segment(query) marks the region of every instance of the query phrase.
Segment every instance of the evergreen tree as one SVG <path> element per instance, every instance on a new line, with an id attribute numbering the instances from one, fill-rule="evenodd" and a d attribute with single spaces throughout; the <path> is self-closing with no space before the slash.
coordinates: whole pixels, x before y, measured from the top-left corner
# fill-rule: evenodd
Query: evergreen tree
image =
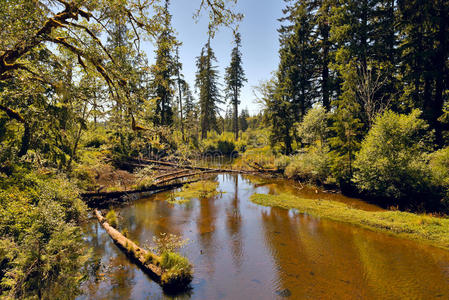
<path id="1" fill-rule="evenodd" d="M 173 111 L 171 101 L 174 95 L 174 91 L 173 88 L 175 84 L 173 78 L 177 73 L 177 67 L 174 59 L 172 56 L 173 49 L 176 43 L 171 26 L 171 16 L 168 9 L 169 5 L 169 0 L 166 0 L 162 16 L 163 20 L 164 28 L 162 32 L 157 38 L 156 61 L 155 65 L 151 68 L 152 78 L 151 86 L 156 102 L 156 109 L 154 123 L 157 125 L 171 125 L 173 122 Z"/>
<path id="2" fill-rule="evenodd" d="M 176 47 L 175 61 L 176 75 L 178 94 L 178 100 L 180 124 L 181 131 L 183 142 L 185 139 L 184 129 L 183 100 L 183 92 L 186 88 L 186 83 L 184 79 L 182 73 L 181 75 L 182 63 L 180 62 L 179 53 L 179 43 Z"/>
<path id="3" fill-rule="evenodd" d="M 236 33 L 235 38 L 235 46 L 232 51 L 231 58 L 230 66 L 226 68 L 225 74 L 226 88 L 227 96 L 231 99 L 231 103 L 233 107 L 233 129 L 235 136 L 235 140 L 238 140 L 239 128 L 238 105 L 241 103 L 239 98 L 241 89 L 243 85 L 247 80 L 242 66 L 242 54 L 240 50 L 241 44 L 241 38 L 240 33 Z"/>
<path id="4" fill-rule="evenodd" d="M 203 48 L 200 55 L 197 59 L 196 87 L 199 92 L 200 116 L 201 136 L 203 139 L 207 138 L 208 131 L 214 129 L 218 131 L 217 116 L 219 108 L 218 109 L 218 104 L 223 103 L 218 86 L 218 72 L 217 67 L 212 63 L 216 62 L 216 57 L 210 45 L 210 36 L 207 43 Z"/>
<path id="5" fill-rule="evenodd" d="M 243 132 L 247 130 L 249 125 L 248 124 L 249 112 L 247 108 L 246 108 L 242 110 L 240 115 L 239 118 L 239 126 L 240 128 Z"/>
<path id="6" fill-rule="evenodd" d="M 296 122 L 300 121 L 311 106 L 317 94 L 314 86 L 314 82 L 316 58 L 316 49 L 312 42 L 313 24 L 312 15 L 304 1 L 297 1 L 291 5 L 287 5 L 283 12 L 285 16 L 281 21 L 287 24 L 282 24 L 279 30 L 281 47 L 279 51 L 280 56 L 279 73 L 279 80 L 287 91 L 284 95 L 291 103 L 293 111 L 293 116 Z M 286 0 L 287 3 L 292 1 Z"/>
<path id="7" fill-rule="evenodd" d="M 443 113 L 444 102 L 448 100 L 449 78 L 449 23 L 448 19 L 449 9 L 449 2 L 442 0 L 422 1 L 414 0 L 412 1 L 398 1 L 399 13 L 399 24 L 400 33 L 403 38 L 400 45 L 401 55 L 401 71 L 403 75 L 404 93 L 404 101 L 411 100 L 411 106 L 423 110 L 423 116 L 436 132 L 436 140 L 439 145 L 443 145 L 442 130 L 442 125 L 438 120 Z"/>
<path id="8" fill-rule="evenodd" d="M 279 80 L 279 74 L 277 74 L 272 79 L 262 84 L 257 88 L 260 94 L 259 99 L 264 106 L 264 121 L 269 125 L 270 131 L 270 141 L 272 148 L 279 144 L 280 144 L 284 154 L 291 154 L 292 150 L 292 134 L 294 122 L 293 111 L 292 106 L 286 85 Z"/>

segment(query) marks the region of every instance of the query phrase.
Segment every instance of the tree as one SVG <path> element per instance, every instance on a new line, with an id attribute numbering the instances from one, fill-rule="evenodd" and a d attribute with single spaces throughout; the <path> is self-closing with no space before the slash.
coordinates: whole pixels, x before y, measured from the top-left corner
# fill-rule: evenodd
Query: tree
<path id="1" fill-rule="evenodd" d="M 240 129 L 244 132 L 248 129 L 248 118 L 250 117 L 249 112 L 247 108 L 246 108 L 242 110 L 240 115 L 239 118 L 239 125 Z"/>
<path id="2" fill-rule="evenodd" d="M 289 101 L 288 90 L 278 79 L 278 74 L 274 74 L 276 75 L 269 81 L 261 83 L 257 89 L 259 102 L 264 106 L 264 117 L 265 123 L 267 123 L 270 129 L 270 141 L 272 148 L 281 143 L 282 150 L 284 154 L 291 154 L 293 150 L 292 147 L 292 135 L 293 125 L 295 121 L 293 115 L 292 103 Z"/>
<path id="3" fill-rule="evenodd" d="M 227 96 L 231 99 L 231 103 L 233 107 L 233 129 L 235 136 L 235 140 L 238 140 L 239 131 L 239 127 L 238 106 L 241 103 L 239 98 L 241 89 L 243 85 L 247 80 L 242 66 L 242 54 L 240 50 L 241 44 L 241 38 L 240 33 L 235 33 L 235 46 L 232 51 L 230 65 L 226 68 L 225 72 L 226 90 Z"/>
<path id="4" fill-rule="evenodd" d="M 210 45 L 210 36 L 207 44 L 202 49 L 201 54 L 197 59 L 197 60 L 196 87 L 199 91 L 200 116 L 201 136 L 203 139 L 207 138 L 208 131 L 214 129 L 218 131 L 217 116 L 219 108 L 218 109 L 218 104 L 223 103 L 218 86 L 218 72 L 217 67 L 212 64 L 216 61 L 215 55 Z"/>
<path id="5" fill-rule="evenodd" d="M 446 91 L 449 89 L 449 46 L 448 21 L 449 5 L 447 1 L 436 0 L 432 1 L 398 1 L 399 13 L 399 26 L 400 34 L 404 37 L 401 41 L 400 47 L 401 55 L 401 73 L 403 74 L 404 92 L 403 99 L 411 101 L 411 107 L 421 109 L 424 117 L 435 131 L 437 144 L 441 146 L 443 142 L 442 134 L 443 126 L 438 120 L 443 113 L 443 107 L 448 98 Z"/>
<path id="6" fill-rule="evenodd" d="M 301 121 L 307 110 L 312 106 L 313 100 L 316 96 L 316 90 L 313 86 L 315 73 L 316 55 L 315 47 L 312 43 L 313 23 L 311 14 L 305 2 L 301 1 L 297 1 L 291 6 L 287 6 L 284 12 L 285 17 L 280 20 L 287 23 L 286 25 L 282 24 L 279 30 L 280 36 L 280 48 L 279 53 L 280 57 L 279 72 L 278 77 L 287 93 L 283 93 L 291 103 L 293 111 L 293 116 L 296 122 Z M 290 3 L 290 0 L 285 1 Z"/>
<path id="7" fill-rule="evenodd" d="M 353 163 L 356 153 L 360 148 L 360 144 L 364 134 L 364 125 L 362 121 L 363 114 L 360 103 L 356 99 L 355 81 L 357 77 L 357 72 L 354 67 L 348 69 L 349 71 L 343 73 L 342 93 L 339 99 L 333 101 L 336 108 L 331 117 L 330 135 L 329 142 L 331 149 L 331 168 L 333 173 L 339 180 L 341 185 L 349 184 L 353 173 Z"/>
<path id="8" fill-rule="evenodd" d="M 152 78 L 151 87 L 153 91 L 154 98 L 156 99 L 156 110 L 154 123 L 157 125 L 171 125 L 173 122 L 173 111 L 171 105 L 171 101 L 174 95 L 174 90 L 175 82 L 172 77 L 177 75 L 179 71 L 175 60 L 172 56 L 172 52 L 176 45 L 171 26 L 171 16 L 168 10 L 169 0 L 165 0 L 165 6 L 163 10 L 161 23 L 165 24 L 162 33 L 157 37 L 156 61 L 155 65 L 151 68 Z"/>

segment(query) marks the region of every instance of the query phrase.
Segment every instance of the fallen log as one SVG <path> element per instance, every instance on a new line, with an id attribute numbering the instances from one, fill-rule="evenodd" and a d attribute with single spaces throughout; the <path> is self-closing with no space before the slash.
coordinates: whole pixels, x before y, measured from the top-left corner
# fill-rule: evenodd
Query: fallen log
<path id="1" fill-rule="evenodd" d="M 127 198 L 137 194 L 144 194 L 154 192 L 160 192 L 177 188 L 181 187 L 186 184 L 192 183 L 198 180 L 189 180 L 191 181 L 180 182 L 166 185 L 152 186 L 148 188 L 144 189 L 123 191 L 112 192 L 86 193 L 81 194 L 82 198 L 87 205 L 92 208 L 105 208 L 110 206 L 113 204 L 119 204 L 125 202 Z"/>
<path id="2" fill-rule="evenodd" d="M 137 265 L 156 282 L 161 285 L 164 290 L 170 292 L 179 292 L 187 289 L 193 278 L 192 273 L 193 275 L 192 267 L 184 271 L 180 272 L 176 266 L 164 267 L 164 253 L 161 257 L 140 247 L 122 234 L 116 229 L 110 225 L 97 209 L 95 209 L 95 215 L 99 222 L 117 246 Z"/>
<path id="3" fill-rule="evenodd" d="M 141 248 L 132 241 L 123 236 L 120 232 L 110 225 L 97 209 L 95 209 L 95 215 L 101 225 L 109 235 L 117 246 L 129 256 L 146 272 L 159 283 L 162 275 L 162 270 L 160 266 L 160 257 L 147 251 L 147 250 Z"/>
<path id="4" fill-rule="evenodd" d="M 197 170 L 210 171 L 214 171 L 218 173 L 234 173 L 249 174 L 253 174 L 254 172 L 238 169 L 232 169 L 212 168 L 204 167 L 188 165 L 180 164 L 169 162 L 163 161 L 159 161 L 147 159 L 131 159 L 141 164 L 143 163 L 152 164 L 157 164 L 165 166 L 169 166 L 180 169 L 181 168 L 186 169 Z"/>
<path id="5" fill-rule="evenodd" d="M 154 184 L 161 184 L 166 183 L 170 181 L 182 178 L 190 177 L 200 175 L 213 173 L 217 173 L 217 171 L 213 170 L 205 170 L 207 171 L 196 172 L 194 173 L 184 174 L 167 178 L 156 183 Z"/>
<path id="6" fill-rule="evenodd" d="M 177 171 L 164 174 L 162 174 L 153 178 L 156 182 L 159 179 L 169 176 L 171 176 L 180 174 L 190 171 L 185 169 L 183 170 Z"/>

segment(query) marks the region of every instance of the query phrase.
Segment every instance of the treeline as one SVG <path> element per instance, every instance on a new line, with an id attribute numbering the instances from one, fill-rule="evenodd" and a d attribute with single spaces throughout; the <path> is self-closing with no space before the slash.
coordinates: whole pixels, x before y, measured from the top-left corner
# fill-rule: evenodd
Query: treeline
<path id="1" fill-rule="evenodd" d="M 341 187 L 351 189 L 356 186 L 364 192 L 377 197 L 389 197 L 412 203 L 410 197 L 422 199 L 413 201 L 423 203 L 441 191 L 441 182 L 431 184 L 429 177 L 432 169 L 422 167 L 430 160 L 421 156 L 448 145 L 449 51 L 448 2 L 441 0 L 419 1 L 369 0 L 307 0 L 303 1 L 287 0 L 279 31 L 280 49 L 280 64 L 272 79 L 259 86 L 260 97 L 265 106 L 264 116 L 271 129 L 271 146 L 285 154 L 303 152 L 314 153 L 317 166 L 311 168 L 316 171 L 329 170 L 329 174 Z M 449 164 L 441 164 L 440 169 L 447 169 Z"/>

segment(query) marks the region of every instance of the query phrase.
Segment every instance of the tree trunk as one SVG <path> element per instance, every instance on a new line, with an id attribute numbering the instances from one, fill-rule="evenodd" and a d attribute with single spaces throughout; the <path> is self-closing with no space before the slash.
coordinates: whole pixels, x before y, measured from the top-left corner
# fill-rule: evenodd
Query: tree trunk
<path id="1" fill-rule="evenodd" d="M 239 133 L 238 116 L 238 98 L 237 93 L 238 92 L 234 91 L 234 118 L 233 123 L 234 121 L 234 126 L 235 140 L 237 141 L 239 137 Z"/>

